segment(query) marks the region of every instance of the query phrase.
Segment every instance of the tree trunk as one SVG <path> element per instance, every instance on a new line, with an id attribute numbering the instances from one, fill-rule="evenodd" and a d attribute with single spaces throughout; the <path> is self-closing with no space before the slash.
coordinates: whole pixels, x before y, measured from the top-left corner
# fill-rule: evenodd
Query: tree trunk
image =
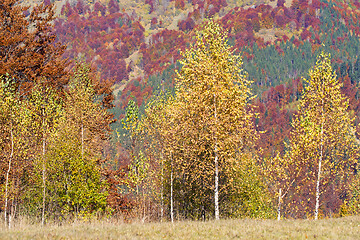
<path id="1" fill-rule="evenodd" d="M 171 182 L 171 197 L 170 202 L 171 208 L 170 210 L 171 220 L 172 224 L 174 220 L 173 209 L 173 173 L 172 158 L 172 152 L 171 155 L 171 174 L 170 178 Z"/>
<path id="2" fill-rule="evenodd" d="M 43 166 L 42 173 L 43 189 L 43 194 L 42 211 L 42 225 L 44 225 L 45 217 L 45 205 L 46 191 L 46 187 L 45 176 L 46 172 L 45 155 L 45 148 L 46 144 L 45 140 L 45 136 L 43 136 Z"/>
<path id="3" fill-rule="evenodd" d="M 219 220 L 219 205 L 218 201 L 219 197 L 218 184 L 219 179 L 218 172 L 218 163 L 217 144 L 217 139 L 215 135 L 215 148 L 214 150 L 215 158 L 214 162 L 215 166 L 215 183 L 214 196 L 215 214 L 215 220 Z M 217 123 L 217 119 L 216 102 L 216 97 L 214 93 L 214 110 L 215 124 Z M 215 134 L 216 136 L 216 133 Z"/>
<path id="4" fill-rule="evenodd" d="M 12 219 L 11 211 L 10 210 L 9 219 L 8 228 L 11 229 L 11 225 Z"/>
<path id="5" fill-rule="evenodd" d="M 218 200 L 219 196 L 218 187 L 218 157 L 216 151 L 217 151 L 217 147 L 215 145 L 215 188 L 214 195 L 215 213 L 215 219 L 218 220 L 219 220 L 219 205 Z"/>
<path id="6" fill-rule="evenodd" d="M 4 213 L 5 227 L 7 224 L 7 216 L 8 198 L 8 188 L 9 176 L 11 169 L 11 165 L 13 156 L 14 148 L 13 130 L 12 122 L 10 126 L 11 144 L 11 151 L 8 164 L 8 169 L 6 174 L 5 191 L 5 200 Z"/>
<path id="7" fill-rule="evenodd" d="M 318 168 L 317 182 L 316 185 L 316 198 L 315 215 L 315 220 L 317 220 L 318 219 L 319 203 L 320 189 L 319 191 L 321 175 L 321 170 L 323 155 L 323 133 L 324 123 L 324 119 L 322 119 L 321 128 L 321 135 L 320 152 L 320 156 Z M 323 114 L 324 116 L 324 110 L 322 106 L 322 108 Z"/>
<path id="8" fill-rule="evenodd" d="M 144 186 L 143 185 L 142 192 L 143 206 L 143 217 L 144 221 L 143 219 L 144 222 L 146 218 L 146 197 L 144 192 L 145 192 Z"/>
<path id="9" fill-rule="evenodd" d="M 320 190 L 319 190 L 321 174 L 322 157 L 322 149 L 321 150 L 321 154 L 319 162 L 318 173 L 316 187 L 316 198 L 315 215 L 315 220 L 319 219 L 318 218 L 319 202 Z M 320 147 L 322 148 L 322 146 Z"/>
<path id="10" fill-rule="evenodd" d="M 14 204 L 14 200 L 12 200 L 10 213 L 9 216 L 9 222 L 8 226 L 10 230 L 12 226 L 12 221 L 15 216 Z"/>
<path id="11" fill-rule="evenodd" d="M 160 212 L 161 222 L 163 221 L 164 207 L 163 193 L 164 189 L 163 189 L 164 184 L 163 183 L 164 179 L 163 174 L 164 173 L 163 168 L 164 164 L 163 166 L 163 155 L 161 151 L 161 157 L 160 155 L 161 159 L 161 207 Z"/>
<path id="12" fill-rule="evenodd" d="M 322 144 L 321 147 L 321 154 L 319 162 L 318 172 L 316 188 L 316 198 L 315 215 L 315 220 L 319 219 L 318 218 L 319 202 L 319 196 L 320 194 L 319 189 L 321 173 L 322 157 Z"/>
<path id="13" fill-rule="evenodd" d="M 281 194 L 281 187 L 279 190 L 278 206 L 278 216 L 277 220 L 280 221 L 281 215 L 281 201 L 282 195 L 281 197 L 282 192 Z"/>

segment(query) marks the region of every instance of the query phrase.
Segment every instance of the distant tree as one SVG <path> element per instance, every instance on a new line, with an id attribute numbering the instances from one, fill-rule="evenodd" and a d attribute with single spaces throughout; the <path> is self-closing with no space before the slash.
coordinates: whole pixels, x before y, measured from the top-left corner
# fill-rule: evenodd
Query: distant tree
<path id="1" fill-rule="evenodd" d="M 358 83 L 360 82 L 360 58 L 359 56 L 356 60 L 355 64 L 354 65 L 354 74 L 355 82 Z"/>
<path id="2" fill-rule="evenodd" d="M 185 6 L 184 0 L 175 0 L 175 8 L 179 9 L 184 10 Z"/>
<path id="3" fill-rule="evenodd" d="M 286 0 L 278 0 L 277 3 L 277 7 L 284 7 L 285 1 Z"/>
<path id="4" fill-rule="evenodd" d="M 120 9 L 119 6 L 118 2 L 114 0 L 110 0 L 108 4 L 108 7 L 110 14 L 114 13 L 119 12 Z"/>
<path id="5" fill-rule="evenodd" d="M 104 16 L 106 11 L 106 7 L 101 4 L 100 2 L 96 2 L 94 5 L 94 12 L 101 15 L 102 16 Z"/>
<path id="6" fill-rule="evenodd" d="M 157 28 L 157 24 L 158 22 L 156 17 L 153 17 L 151 20 L 151 29 L 156 29 Z"/>

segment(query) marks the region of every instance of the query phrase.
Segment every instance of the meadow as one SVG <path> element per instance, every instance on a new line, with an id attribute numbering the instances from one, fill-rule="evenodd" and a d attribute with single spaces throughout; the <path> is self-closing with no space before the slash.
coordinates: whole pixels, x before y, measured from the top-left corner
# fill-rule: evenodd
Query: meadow
<path id="1" fill-rule="evenodd" d="M 279 221 L 273 220 L 233 219 L 215 221 L 213 220 L 204 222 L 196 221 L 186 221 L 155 223 L 121 223 L 112 221 L 76 222 L 61 225 L 49 224 L 43 227 L 35 224 L 29 224 L 23 221 L 15 224 L 12 229 L 8 229 L 3 226 L 0 227 L 0 239 L 360 239 L 360 216 L 350 216 L 350 217 L 314 220 L 283 220 Z"/>

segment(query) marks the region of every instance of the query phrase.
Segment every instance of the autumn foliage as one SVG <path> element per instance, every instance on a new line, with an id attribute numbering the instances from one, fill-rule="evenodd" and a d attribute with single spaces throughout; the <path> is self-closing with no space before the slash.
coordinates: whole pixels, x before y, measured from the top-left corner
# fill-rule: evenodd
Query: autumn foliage
<path id="1" fill-rule="evenodd" d="M 8 227 L 12 220 L 22 214 L 38 219 L 44 224 L 50 219 L 61 221 L 68 218 L 93 218 L 113 215 L 128 220 L 134 217 L 147 220 L 204 219 L 226 217 L 250 217 L 273 218 L 278 211 L 278 218 L 317 218 L 359 213 L 358 145 L 360 116 L 359 84 L 360 74 L 360 24 L 360 5 L 357 1 L 295 0 L 290 3 L 280 0 L 271 5 L 255 0 L 250 6 L 240 7 L 237 1 L 215 0 L 185 0 L 121 2 L 115 0 L 83 1 L 67 1 L 59 5 L 57 18 L 50 0 L 28 8 L 19 0 L 2 0 L 0 6 L 0 209 Z"/>

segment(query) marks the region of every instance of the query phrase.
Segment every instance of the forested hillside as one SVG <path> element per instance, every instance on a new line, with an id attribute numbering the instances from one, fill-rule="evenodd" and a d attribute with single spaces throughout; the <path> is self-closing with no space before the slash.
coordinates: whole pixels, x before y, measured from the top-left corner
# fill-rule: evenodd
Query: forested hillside
<path id="1" fill-rule="evenodd" d="M 144 220 L 175 219 L 202 219 L 226 217 L 297 218 L 317 218 L 357 214 L 360 210 L 359 177 L 358 173 L 360 121 L 359 83 L 360 79 L 360 3 L 356 0 L 337 1 L 333 0 L 253 1 L 221 0 L 148 0 L 125 1 L 109 0 L 73 0 L 65 1 L 5 0 L 0 5 L 0 99 L 1 147 L 0 206 L 6 223 L 10 225 L 11 218 L 26 215 L 42 220 L 43 225 L 48 218 L 58 221 L 73 217 L 119 216 L 129 219 L 136 217 Z"/>

